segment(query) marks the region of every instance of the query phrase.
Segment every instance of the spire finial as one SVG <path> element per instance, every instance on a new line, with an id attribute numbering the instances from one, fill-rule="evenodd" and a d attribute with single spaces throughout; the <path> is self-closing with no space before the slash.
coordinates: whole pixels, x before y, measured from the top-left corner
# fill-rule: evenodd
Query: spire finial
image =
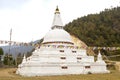
<path id="1" fill-rule="evenodd" d="M 55 14 L 58 13 L 60 13 L 59 10 L 58 6 L 56 6 Z"/>
<path id="2" fill-rule="evenodd" d="M 52 29 L 57 29 L 55 28 L 59 29 L 62 29 L 63 28 L 63 24 L 61 19 L 60 14 L 58 7 L 59 6 L 56 6 L 55 13 L 54 12 L 54 17 L 52 27 Z"/>

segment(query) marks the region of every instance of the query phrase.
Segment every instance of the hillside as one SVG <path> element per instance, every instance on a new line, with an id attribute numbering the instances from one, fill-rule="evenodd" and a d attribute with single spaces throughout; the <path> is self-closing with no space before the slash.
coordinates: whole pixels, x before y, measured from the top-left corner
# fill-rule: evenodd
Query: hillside
<path id="1" fill-rule="evenodd" d="M 85 50 L 87 46 L 88 47 L 85 43 L 73 35 L 71 35 L 71 38 L 74 44 L 74 45 L 85 48 Z M 92 49 L 87 49 L 87 54 L 90 55 L 94 55 L 94 53 Z"/>
<path id="2" fill-rule="evenodd" d="M 4 55 L 7 54 L 12 54 L 12 55 L 15 59 L 17 55 L 21 53 L 22 54 L 26 54 L 30 52 L 34 49 L 34 46 L 28 45 L 29 46 L 19 45 L 11 45 L 10 52 L 10 53 L 9 52 L 9 45 L 4 45 L 6 46 L 0 46 L 0 48 L 2 48 L 4 52 Z"/>
<path id="3" fill-rule="evenodd" d="M 116 47 L 120 46 L 120 7 L 115 7 L 117 8 L 107 9 L 106 9 L 98 14 L 90 14 L 86 16 L 76 19 L 69 23 L 65 25 L 64 29 L 69 32 L 69 33 L 74 35 L 84 42 L 89 46 L 98 46 L 105 47 L 107 46 L 112 47 Z"/>

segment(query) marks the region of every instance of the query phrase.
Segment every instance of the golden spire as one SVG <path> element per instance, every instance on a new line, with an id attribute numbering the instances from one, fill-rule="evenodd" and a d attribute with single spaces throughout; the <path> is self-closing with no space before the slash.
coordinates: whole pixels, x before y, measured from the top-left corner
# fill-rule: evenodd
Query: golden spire
<path id="1" fill-rule="evenodd" d="M 57 5 L 55 12 L 56 15 L 57 13 L 60 14 L 58 6 Z"/>

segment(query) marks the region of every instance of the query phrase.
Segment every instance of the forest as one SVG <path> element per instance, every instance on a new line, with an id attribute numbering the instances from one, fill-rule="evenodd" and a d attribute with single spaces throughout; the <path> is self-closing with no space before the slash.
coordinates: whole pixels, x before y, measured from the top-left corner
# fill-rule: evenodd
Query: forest
<path id="1" fill-rule="evenodd" d="M 71 22 L 70 22 L 64 26 L 64 29 L 70 33 L 70 34 L 74 35 L 87 44 L 87 45 L 93 47 L 91 46 L 107 47 L 120 47 L 120 7 L 114 7 L 116 8 L 106 9 L 105 10 L 100 12 L 101 13 L 91 14 L 75 19 Z"/>

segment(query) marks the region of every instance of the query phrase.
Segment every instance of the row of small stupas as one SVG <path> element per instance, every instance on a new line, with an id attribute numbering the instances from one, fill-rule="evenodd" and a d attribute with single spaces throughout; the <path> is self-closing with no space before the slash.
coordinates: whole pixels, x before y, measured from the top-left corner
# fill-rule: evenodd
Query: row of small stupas
<path id="1" fill-rule="evenodd" d="M 80 74 L 97 73 L 109 73 L 109 72 L 106 67 L 106 63 L 102 60 L 102 55 L 101 57 L 100 51 L 97 58 L 97 61 L 94 61 L 94 56 L 89 56 L 86 54 L 86 50 L 87 49 L 78 47 L 72 42 L 70 34 L 63 29 L 63 24 L 61 20 L 60 13 L 58 7 L 57 7 L 54 14 L 54 18 L 51 30 L 46 34 L 42 43 L 40 47 L 35 50 L 30 57 L 27 58 L 24 56 L 22 63 L 19 65 L 17 70 L 16 73 L 23 76 L 40 76 L 61 75 L 76 74 Z"/>

